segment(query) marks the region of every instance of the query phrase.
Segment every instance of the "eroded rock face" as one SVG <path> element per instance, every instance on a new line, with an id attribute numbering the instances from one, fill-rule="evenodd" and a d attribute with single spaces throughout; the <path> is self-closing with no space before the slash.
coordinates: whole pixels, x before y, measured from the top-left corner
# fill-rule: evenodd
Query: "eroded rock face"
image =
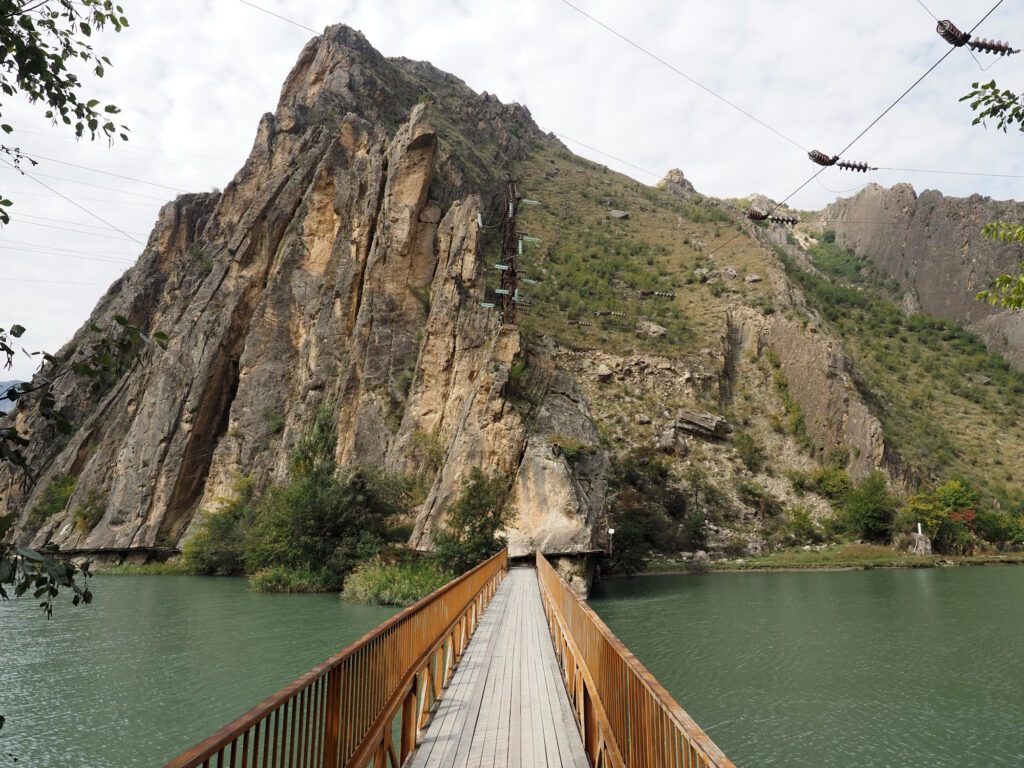
<path id="1" fill-rule="evenodd" d="M 165 206 L 140 260 L 101 300 L 89 321 L 108 328 L 118 313 L 148 334 L 160 329 L 170 337 L 169 348 L 137 366 L 101 394 L 69 376 L 57 387 L 58 406 L 68 408 L 79 428 L 67 442 L 36 440 L 31 461 L 43 476 L 34 490 L 25 491 L 12 474 L 0 469 L 0 512 L 19 511 L 18 540 L 86 548 L 142 548 L 180 543 L 200 515 L 230 493 L 236 477 L 246 474 L 260 488 L 287 475 L 287 455 L 324 405 L 337 417 L 339 462 L 435 478 L 413 540 L 423 547 L 473 465 L 511 476 L 529 472 L 520 466 L 532 413 L 511 402 L 505 390 L 510 367 L 525 354 L 516 328 L 498 329 L 497 318 L 479 305 L 486 289 L 477 228 L 481 191 L 506 162 L 523 156 L 525 142 L 541 136 L 524 108 L 474 94 L 459 81 L 422 63 L 384 59 L 353 31 L 339 25 L 308 43 L 283 88 L 277 111 L 262 118 L 249 160 L 220 194 L 186 195 Z M 563 504 L 557 524 L 528 514 L 521 535 L 576 551 L 589 551 L 594 517 L 603 502 L 603 479 L 596 464 L 591 480 L 569 479 L 578 506 Z M 28 514 L 49 482 L 65 473 L 77 477 L 77 487 L 66 508 L 38 529 L 26 525 Z M 99 499 L 105 509 L 101 522 L 88 533 L 75 528 L 72 511 L 88 498 Z M 492 163 L 452 155 L 453 133 L 484 148 Z M 552 390 L 541 412 L 557 425 L 558 401 L 572 386 Z M 556 497 L 564 487 L 554 480 L 536 492 Z M 25 430 L 41 429 L 22 413 L 16 416 Z M 73 343 L 89 337 L 86 325 Z M 424 95 L 445 108 L 427 106 Z M 583 403 L 577 431 L 587 416 Z"/>
<path id="2" fill-rule="evenodd" d="M 603 512 L 609 466 L 609 454 L 599 445 L 599 437 L 585 399 L 570 376 L 557 370 L 553 376 L 530 435 L 513 483 L 510 504 L 515 516 L 508 534 L 509 552 L 512 557 L 525 556 L 536 548 L 548 553 L 582 553 L 592 551 L 600 518 Z M 572 445 L 573 451 L 568 455 L 562 444 Z"/>
<path id="3" fill-rule="evenodd" d="M 686 178 L 681 170 L 677 168 L 673 168 L 666 174 L 664 178 L 659 184 L 676 197 L 685 198 L 691 197 L 696 191 L 692 183 Z"/>
<path id="4" fill-rule="evenodd" d="M 823 211 L 821 225 L 835 230 L 837 243 L 851 247 L 877 265 L 913 296 L 912 302 L 928 313 L 970 325 L 995 349 L 1002 351 L 1019 366 L 1024 363 L 1024 314 L 999 310 L 974 299 L 977 292 L 988 287 L 992 277 L 1015 269 L 1020 260 L 1019 246 L 988 241 L 981 235 L 984 225 L 993 221 L 1020 221 L 1024 213 L 1024 205 L 1011 201 L 996 201 L 976 195 L 966 198 L 945 197 L 937 191 L 927 190 L 918 195 L 909 184 L 899 184 L 887 189 L 873 183 L 852 198 L 838 201 Z"/>
<path id="5" fill-rule="evenodd" d="M 848 470 L 855 481 L 886 465 L 887 455 L 883 429 L 880 422 L 871 414 L 859 395 L 850 377 L 850 361 L 843 353 L 838 342 L 813 333 L 797 322 L 777 318 L 765 328 L 764 342 L 777 356 L 791 395 L 802 408 L 806 432 L 822 457 L 832 448 L 844 448 L 849 454 Z"/>

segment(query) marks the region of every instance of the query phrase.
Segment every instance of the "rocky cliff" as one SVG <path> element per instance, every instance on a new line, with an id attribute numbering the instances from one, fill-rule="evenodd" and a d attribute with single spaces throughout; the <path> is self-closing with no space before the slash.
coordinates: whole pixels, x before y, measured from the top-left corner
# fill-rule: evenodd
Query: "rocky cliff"
<path id="1" fill-rule="evenodd" d="M 996 275 L 1014 270 L 1021 259 L 1020 247 L 987 241 L 982 235 L 984 225 L 993 221 L 1020 221 L 1024 213 L 1024 205 L 1011 201 L 997 201 L 977 195 L 966 198 L 947 197 L 931 189 L 918 194 L 906 183 L 886 189 L 872 183 L 854 197 L 838 201 L 821 212 L 820 223 L 836 232 L 837 242 L 855 249 L 894 279 L 907 294 L 907 304 L 937 316 L 966 324 L 978 332 L 993 348 L 1006 353 L 1018 366 L 1024 364 L 1024 317 L 1020 313 L 1002 311 L 974 300 L 977 292 L 988 287 Z"/>
<path id="2" fill-rule="evenodd" d="M 580 561 L 604 549 L 620 509 L 611 494 L 644 484 L 623 469 L 640 461 L 660 473 L 656 514 L 716 554 L 756 553 L 783 541 L 789 510 L 820 520 L 835 513 L 834 505 L 807 484 L 824 462 L 839 463 L 855 481 L 880 468 L 912 488 L 925 464 L 928 482 L 973 472 L 1009 485 L 1024 469 L 1024 438 L 1004 429 L 1009 404 L 1024 385 L 959 329 L 912 323 L 889 301 L 817 269 L 815 235 L 826 225 L 892 275 L 927 310 L 1012 334 L 1014 319 L 972 301 L 984 278 L 1013 264 L 1014 254 L 983 242 L 976 233 L 988 219 L 1015 217 L 1017 208 L 871 188 L 794 231 L 772 223 L 753 224 L 735 209 L 700 195 L 678 169 L 650 188 L 579 157 L 538 130 L 524 107 L 478 93 L 426 63 L 383 58 L 357 33 L 338 25 L 306 44 L 274 110 L 260 121 L 250 158 L 221 193 L 182 196 L 164 207 L 138 263 L 108 290 L 68 350 L 122 315 L 148 335 L 160 329 L 171 339 L 103 391 L 70 376 L 58 382 L 57 399 L 78 427 L 70 437 L 51 438 L 25 406 L 11 416 L 34 438 L 30 458 L 41 479 L 32 489 L 0 468 L 0 512 L 16 511 L 18 541 L 89 549 L 176 546 L 243 474 L 259 489 L 286 478 L 289 452 L 325 406 L 337 421 L 337 461 L 403 475 L 423 491 L 410 543 L 425 550 L 473 466 L 510 478 L 508 546 L 515 557 L 543 549 L 583 591 L 594 573 Z M 498 194 L 509 177 L 541 205 L 523 207 L 520 230 L 532 236 L 519 260 L 523 281 L 519 325 L 502 327 L 485 300 L 496 282 Z M 77 480 L 62 509 L 41 520 L 33 513 L 50 484 L 69 475 Z M 103 510 L 97 525 L 81 526 L 75 510 Z M 881 317 L 884 333 L 864 330 Z"/>
<path id="3" fill-rule="evenodd" d="M 586 480 L 573 468 L 543 466 L 531 444 L 547 432 L 593 433 L 586 404 L 550 363 L 534 394 L 535 402 L 517 403 L 507 387 L 510 368 L 528 354 L 515 327 L 499 328 L 496 314 L 480 306 L 486 285 L 479 233 L 480 192 L 489 194 L 530 142 L 545 140 L 519 105 L 506 106 L 423 63 L 383 59 L 358 33 L 338 25 L 308 43 L 285 83 L 277 110 L 261 119 L 250 157 L 222 193 L 183 196 L 164 207 L 138 263 L 110 288 L 71 345 L 86 338 L 89 322 L 105 328 L 120 314 L 149 334 L 159 329 L 171 337 L 167 350 L 150 356 L 103 394 L 69 377 L 58 386 L 58 405 L 73 414 L 78 429 L 67 441 L 35 440 L 30 460 L 41 473 L 40 484 L 26 490 L 10 472 L 0 471 L 0 509 L 20 512 L 20 540 L 81 548 L 137 548 L 178 544 L 203 511 L 228 494 L 236 476 L 247 475 L 260 487 L 284 477 L 290 448 L 324 405 L 337 416 L 339 461 L 424 478 L 430 488 L 413 541 L 423 547 L 473 465 L 514 477 L 517 555 L 538 546 L 557 553 L 590 552 L 604 490 L 601 461 L 588 468 Z M 78 480 L 66 507 L 36 528 L 26 523 L 47 483 L 67 473 Z M 88 532 L 75 526 L 72 511 L 87 498 L 103 500 L 103 519 Z M 21 411 L 18 424 L 29 433 L 42 427 Z M 540 425 L 535 437 L 526 434 L 535 419 Z"/>

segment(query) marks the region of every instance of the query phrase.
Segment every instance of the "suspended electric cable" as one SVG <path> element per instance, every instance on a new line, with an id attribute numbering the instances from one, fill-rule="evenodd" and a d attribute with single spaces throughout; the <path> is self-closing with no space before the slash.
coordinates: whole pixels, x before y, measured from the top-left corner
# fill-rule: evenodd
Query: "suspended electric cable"
<path id="1" fill-rule="evenodd" d="M 922 0 L 915 0 L 937 23 L 939 20 L 935 15 L 925 4 Z"/>
<path id="2" fill-rule="evenodd" d="M 57 195 L 39 192 L 29 192 L 21 190 L 14 190 L 6 189 L 6 193 L 19 197 L 37 197 L 49 199 L 62 199 Z M 95 203 L 102 203 L 116 205 L 127 205 L 152 207 L 152 203 L 131 201 L 90 198 L 90 202 Z"/>
<path id="3" fill-rule="evenodd" d="M 80 169 L 99 174 L 118 178 L 155 187 L 169 190 L 180 194 L 184 193 L 180 189 L 170 186 L 133 177 L 102 170 L 92 167 L 47 157 L 29 152 L 26 152 L 26 157 L 42 160 Z"/>
<path id="4" fill-rule="evenodd" d="M 257 10 L 282 20 L 288 23 L 311 32 L 317 36 L 323 33 L 300 23 L 264 8 L 261 7 L 247 0 L 238 0 L 243 4 L 251 7 Z"/>
<path id="5" fill-rule="evenodd" d="M 930 67 L 874 119 L 834 157 L 840 157 L 858 141 L 901 101 L 951 54 L 956 49 L 952 46 Z M 827 166 L 822 166 L 814 174 L 800 185 L 792 192 L 776 204 L 770 211 L 766 212 L 766 217 L 771 215 L 826 170 Z M 998 0 L 994 6 L 970 29 L 969 35 L 1002 4 L 1003 0 Z M 734 235 L 721 245 L 709 252 L 713 253 L 722 250 L 744 233 L 742 231 Z"/>
<path id="6" fill-rule="evenodd" d="M 706 92 L 791 144 L 802 150 L 807 151 L 801 144 L 702 83 L 692 77 L 623 34 L 583 10 L 567 0 L 559 0 L 564 4 L 603 28 L 609 32 Z"/>
<path id="7" fill-rule="evenodd" d="M 32 176 L 33 182 L 38 178 L 46 178 L 114 192 L 130 196 L 166 203 L 169 200 L 165 197 L 159 197 L 101 185 L 69 178 L 50 175 L 33 171 Z M 58 191 L 48 186 L 44 185 L 43 186 L 56 194 L 60 198 L 67 200 L 68 198 Z M 28 175 L 9 162 L 5 164 L 12 170 L 23 175 Z"/>
<path id="8" fill-rule="evenodd" d="M 12 221 L 17 221 L 25 219 L 32 219 L 39 220 L 44 222 L 62 224 L 78 227 L 84 227 L 90 229 L 104 229 L 99 225 L 94 225 L 82 222 L 54 218 L 22 213 L 12 217 Z M 130 234 L 141 236 L 146 236 L 146 233 L 132 232 Z"/>
<path id="9" fill-rule="evenodd" d="M 11 244 L 29 247 L 83 254 L 101 256 L 121 257 L 135 260 L 131 254 L 123 254 L 82 250 L 51 246 L 47 244 L 36 243 L 18 240 L 14 240 L 4 237 L 0 242 L 0 246 Z"/>
<path id="10" fill-rule="evenodd" d="M 34 175 L 20 169 L 4 158 L 0 158 L 0 161 L 9 167 L 64 199 L 90 216 L 95 219 L 140 245 L 144 244 L 135 238 L 78 203 L 62 194 L 57 190 L 51 187 L 38 179 Z"/>
<path id="11" fill-rule="evenodd" d="M 567 136 L 553 130 L 550 130 L 538 125 L 540 130 L 576 144 L 596 152 L 601 155 L 609 158 L 660 180 L 665 177 L 663 173 L 659 174 L 650 170 L 637 165 L 578 140 Z"/>
<path id="12" fill-rule="evenodd" d="M 133 241 L 142 245 L 142 243 L 126 233 L 124 237 L 119 237 L 98 232 L 90 232 L 84 230 L 31 221 L 26 221 L 22 219 L 16 219 L 12 218 L 12 223 L 19 223 L 28 226 L 32 226 L 68 232 L 83 235 L 97 237 L 119 241 L 124 241 L 128 240 Z M 118 228 L 117 232 L 124 232 Z"/>
<path id="13" fill-rule="evenodd" d="M 922 169 L 887 167 L 883 166 L 876 169 L 884 171 L 893 171 L 907 173 L 926 173 L 948 175 L 955 175 L 998 178 L 1005 178 L 1020 179 L 1024 178 L 1024 174 L 1010 174 L 988 173 L 946 170 L 932 169 Z"/>
<path id="14" fill-rule="evenodd" d="M 0 281 L 13 282 L 42 284 L 61 285 L 81 287 L 109 287 L 110 283 L 85 283 L 73 281 L 61 281 L 38 279 L 20 278 L 0 276 Z"/>
<path id="15" fill-rule="evenodd" d="M 22 248 L 0 245 L 0 253 L 11 251 L 39 256 L 49 256 L 101 263 L 113 264 L 124 267 L 129 266 L 134 262 L 126 259 L 109 258 L 94 256 L 87 256 L 68 253 L 54 252 L 46 250 L 33 250 Z"/>
<path id="16" fill-rule="evenodd" d="M 115 156 L 125 158 L 144 161 L 149 164 L 186 171 L 190 173 L 219 178 L 219 174 L 174 163 L 152 159 L 153 155 L 180 154 L 187 156 L 220 161 L 225 163 L 233 162 L 223 156 L 205 155 L 199 155 L 171 150 L 149 149 L 132 144 L 118 144 Z M 18 133 L 23 133 L 39 137 L 45 141 L 73 145 L 79 148 L 87 148 L 110 153 L 92 142 L 86 142 L 24 127 L 20 125 L 14 125 L 14 130 Z"/>

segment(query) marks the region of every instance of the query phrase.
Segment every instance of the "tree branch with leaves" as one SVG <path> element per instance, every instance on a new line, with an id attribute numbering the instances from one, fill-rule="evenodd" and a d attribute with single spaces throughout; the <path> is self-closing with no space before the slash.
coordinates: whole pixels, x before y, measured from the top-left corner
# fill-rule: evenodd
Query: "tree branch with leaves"
<path id="1" fill-rule="evenodd" d="M 987 126 L 987 120 L 995 120 L 997 129 L 1007 133 L 1008 128 L 1015 126 L 1024 134 L 1024 94 L 1018 94 L 1006 89 L 1000 89 L 993 80 L 983 84 L 975 81 L 972 85 L 973 90 L 960 98 L 961 102 L 968 101 L 971 109 L 977 113 L 971 124 Z M 1002 308 L 1019 310 L 1024 308 L 1024 259 L 1019 264 L 1020 273 L 1016 274 L 1004 273 L 995 278 L 993 288 L 980 291 L 976 294 L 977 299 Z M 991 241 L 1007 243 L 1024 244 L 1024 224 L 999 221 L 987 224 L 983 230 L 984 237 Z"/>
<path id="2" fill-rule="evenodd" d="M 87 136 L 92 140 L 102 136 L 112 143 L 116 139 L 127 140 L 127 128 L 112 121 L 121 110 L 114 104 L 103 104 L 80 93 L 81 82 L 74 70 L 78 64 L 90 70 L 95 77 L 102 77 L 111 60 L 95 50 L 90 42 L 94 31 L 111 28 L 117 33 L 129 25 L 122 8 L 109 0 L 0 0 L 0 93 L 5 97 L 21 95 L 31 103 L 41 103 L 45 108 L 45 115 L 52 123 L 70 126 L 78 139 Z M 1 161 L 17 169 L 26 161 L 34 166 L 36 162 L 18 146 L 0 144 Z M 8 224 L 11 200 L 0 193 L 0 223 Z M 10 135 L 15 129 L 7 122 L 0 122 L 0 130 Z"/>

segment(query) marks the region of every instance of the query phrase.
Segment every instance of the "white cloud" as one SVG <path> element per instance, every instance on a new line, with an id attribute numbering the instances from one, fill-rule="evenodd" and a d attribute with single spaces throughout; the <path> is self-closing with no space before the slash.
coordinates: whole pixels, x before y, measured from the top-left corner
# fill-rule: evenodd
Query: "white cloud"
<path id="1" fill-rule="evenodd" d="M 657 173 L 680 166 L 701 192 L 725 197 L 760 192 L 780 200 L 808 178 L 813 168 L 802 152 L 583 17 L 558 0 L 523 0 L 519 4 L 471 3 L 460 0 L 323 3 L 256 0 L 266 8 L 315 29 L 340 21 L 361 30 L 385 55 L 424 59 L 464 79 L 471 87 L 527 104 L 538 123 Z M 736 2 L 572 0 L 587 11 L 806 147 L 836 153 L 947 50 L 927 13 L 913 0 L 865 0 L 856 4 L 799 0 L 755 4 Z M 3 118 L 17 127 L 16 143 L 30 152 L 188 191 L 222 187 L 247 156 L 261 114 L 274 108 L 285 76 L 311 33 L 231 0 L 177 0 L 172 3 L 127 3 L 131 27 L 120 35 L 102 35 L 94 42 L 115 64 L 88 92 L 121 105 L 133 140 L 113 148 L 69 141 L 69 132 L 48 127 L 38 108 L 6 99 Z M 0 276 L 43 282 L 0 281 L 0 327 L 15 321 L 30 327 L 26 347 L 56 350 L 85 319 L 98 297 L 141 248 L 28 180 L 0 169 L 0 190 L 15 200 L 15 222 L 0 234 Z M 846 154 L 848 158 L 887 167 L 1024 173 L 1022 137 L 970 126 L 971 112 L 957 100 L 975 80 L 994 78 L 1005 87 L 1020 88 L 1024 54 L 1000 60 L 984 74 L 964 49 L 948 59 Z M 36 169 L 54 187 L 144 242 L 167 190 L 46 161 Z M 880 171 L 869 178 L 887 185 L 902 181 L 952 194 L 1020 198 L 1021 180 Z M 798 209 L 816 207 L 869 179 L 830 168 L 791 200 Z M 1005 4 L 977 32 L 1023 45 L 1023 10 Z M 935 14 L 968 29 L 989 6 L 950 0 L 925 0 Z M 569 147 L 649 184 L 657 179 L 571 143 Z M 33 364 L 20 360 L 13 374 L 28 377 Z"/>

